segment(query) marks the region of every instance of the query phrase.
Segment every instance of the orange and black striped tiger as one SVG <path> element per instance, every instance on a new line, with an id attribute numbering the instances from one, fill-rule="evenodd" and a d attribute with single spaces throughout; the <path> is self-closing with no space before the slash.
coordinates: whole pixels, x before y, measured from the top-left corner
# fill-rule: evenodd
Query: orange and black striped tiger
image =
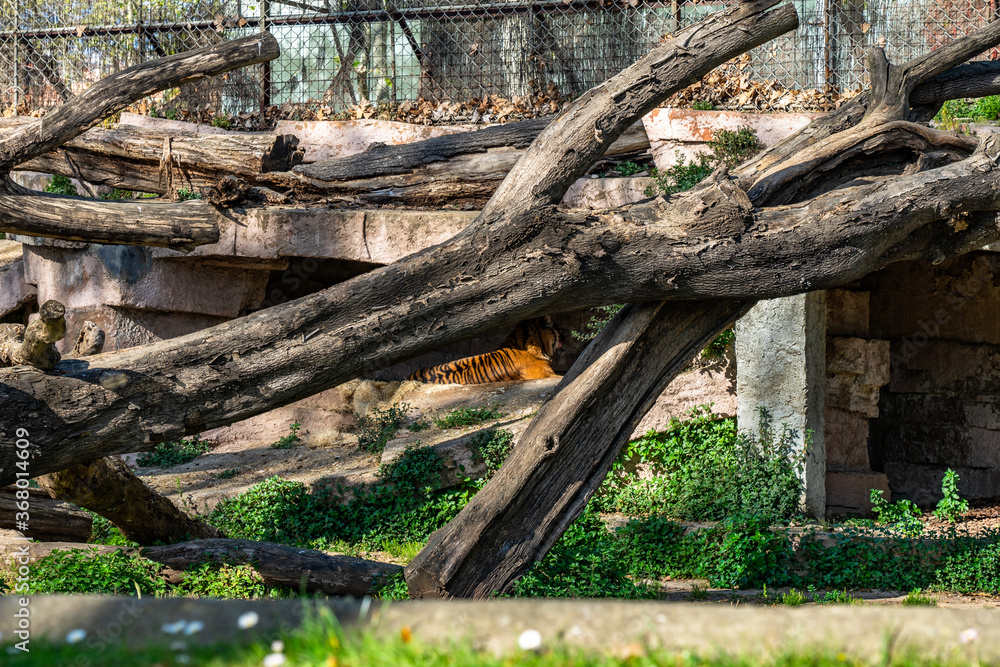
<path id="1" fill-rule="evenodd" d="M 499 350 L 489 353 L 461 359 L 448 363 L 420 370 L 410 375 L 408 379 L 428 383 L 476 384 L 506 381 L 539 379 L 558 376 L 550 366 L 554 353 L 562 345 L 559 333 L 549 316 L 540 318 L 521 322 L 507 338 Z"/>

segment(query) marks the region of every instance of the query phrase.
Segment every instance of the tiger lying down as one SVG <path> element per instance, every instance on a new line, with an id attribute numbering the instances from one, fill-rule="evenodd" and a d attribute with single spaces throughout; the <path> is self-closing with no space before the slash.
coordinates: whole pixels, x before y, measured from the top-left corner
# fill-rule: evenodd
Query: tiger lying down
<path id="1" fill-rule="evenodd" d="M 551 365 L 554 353 L 562 345 L 559 333 L 548 316 L 519 323 L 500 348 L 494 352 L 466 358 L 413 372 L 408 379 L 428 383 L 451 384 L 475 384 L 508 381 L 541 379 L 557 376 Z"/>

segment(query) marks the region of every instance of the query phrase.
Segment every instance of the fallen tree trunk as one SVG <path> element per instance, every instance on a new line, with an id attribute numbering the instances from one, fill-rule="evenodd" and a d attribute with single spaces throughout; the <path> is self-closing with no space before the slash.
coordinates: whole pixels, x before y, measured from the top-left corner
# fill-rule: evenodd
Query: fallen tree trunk
<path id="1" fill-rule="evenodd" d="M 824 124 L 793 139 L 806 149 L 792 153 L 779 146 L 731 178 L 723 170 L 691 194 L 594 215 L 555 209 L 566 189 L 622 130 L 670 93 L 724 59 L 794 25 L 794 12 L 764 4 L 746 4 L 685 30 L 621 74 L 583 96 L 539 135 L 472 226 L 445 243 L 301 300 L 172 341 L 91 358 L 88 365 L 61 364 L 52 375 L 23 367 L 0 371 L 0 399 L 26 418 L 30 438 L 39 452 L 32 469 L 65 465 L 122 447 L 147 450 L 156 442 L 231 422 L 311 394 L 368 371 L 499 325 L 554 311 L 622 301 L 709 300 L 746 301 L 841 285 L 897 260 L 919 258 L 936 261 L 1000 238 L 996 212 L 1000 207 L 1000 140 L 990 136 L 969 156 L 971 144 L 906 121 L 915 87 L 1000 41 L 1000 23 L 896 69 L 876 59 L 872 74 L 877 88 L 838 119 L 841 131 Z M 643 390 L 634 394 L 608 388 L 619 364 L 632 364 L 642 345 L 617 361 L 609 342 L 609 358 L 589 375 L 583 369 L 598 353 L 586 355 L 544 413 L 553 439 L 537 432 L 523 454 L 494 477 L 483 498 L 523 512 L 522 497 L 560 499 L 534 524 L 496 519 L 489 506 L 470 504 L 459 523 L 479 531 L 461 545 L 462 534 L 445 530 L 430 545 L 439 555 L 456 548 L 455 558 L 419 559 L 410 576 L 416 594 L 483 594 L 487 586 L 468 582 L 493 570 L 492 585 L 502 588 L 551 544 L 599 482 L 601 467 L 615 455 L 620 436 L 651 393 L 674 373 L 674 360 L 663 351 L 659 376 L 642 376 Z M 586 419 L 588 389 L 605 394 L 615 407 L 602 427 L 612 440 L 599 452 L 572 423 Z M 721 314 L 705 304 L 690 304 L 692 311 L 661 309 L 667 322 L 685 311 L 691 317 L 683 341 L 707 340 L 720 326 Z M 631 334 L 650 341 L 645 328 L 664 326 L 638 308 L 621 320 L 623 345 Z M 571 470 L 550 493 L 538 490 L 540 476 L 524 475 L 534 461 Z M 586 469 L 572 462 L 583 451 L 600 461 Z M 8 438 L 17 424 L 7 418 L 0 425 Z M 5 444 L 3 475 L 14 454 Z"/>
<path id="2" fill-rule="evenodd" d="M 164 565 L 167 569 L 163 574 L 168 581 L 176 584 L 183 580 L 190 566 L 208 563 L 246 564 L 252 566 L 268 586 L 288 588 L 296 592 L 317 593 L 328 595 L 361 597 L 372 593 L 402 570 L 402 566 L 274 543 L 231 539 L 202 539 L 176 545 L 157 546 L 138 549 L 126 547 L 69 542 L 24 543 L 0 541 L 0 570 L 4 567 L 26 547 L 31 561 L 51 555 L 54 550 L 64 551 L 79 550 L 104 554 L 120 551 L 127 554 L 135 554 Z"/>
<path id="3" fill-rule="evenodd" d="M 13 183 L 7 176 L 14 166 L 45 154 L 82 134 L 105 116 L 120 110 L 135 100 L 163 89 L 275 58 L 279 53 L 277 42 L 268 32 L 131 67 L 95 84 L 66 104 L 54 109 L 43 118 L 34 120 L 0 136 L 0 232 L 95 242 L 171 247 L 183 250 L 218 241 L 219 235 L 215 208 L 203 201 L 173 203 L 100 202 L 29 191 Z"/>
<path id="4" fill-rule="evenodd" d="M 626 71 L 583 97 L 545 129 L 474 225 L 446 243 L 305 298 L 200 332 L 154 345 L 64 363 L 51 375 L 26 367 L 0 370 L 0 401 L 15 413 L 32 415 L 20 422 L 0 418 L 0 480 L 13 471 L 14 450 L 6 445 L 15 428 L 24 428 L 40 454 L 32 462 L 33 474 L 42 474 L 111 454 L 150 449 L 157 443 L 236 421 L 330 388 L 371 370 L 468 337 L 486 329 L 550 312 L 630 300 L 699 296 L 708 282 L 714 290 L 735 261 L 731 250 L 699 242 L 686 246 L 657 225 L 636 226 L 640 217 L 656 215 L 652 208 L 637 210 L 635 219 L 557 212 L 554 207 L 569 186 L 626 129 L 661 100 L 733 56 L 794 27 L 798 19 L 790 5 L 769 12 L 769 4 L 749 4 L 714 16 L 663 44 Z M 743 264 L 759 268 L 777 253 L 784 259 L 786 244 L 763 232 L 758 239 L 760 253 L 741 255 Z M 837 275 L 819 272 L 826 281 L 838 281 L 867 267 L 845 265 Z M 732 292 L 752 295 L 760 291 L 750 274 Z M 803 290 L 797 278 L 776 289 Z M 837 229 L 849 238 L 859 226 Z M 665 252 L 650 253 L 646 249 L 660 246 Z M 540 144 L 548 157 L 537 155 Z M 766 295 L 777 287 L 768 283 Z"/>
<path id="5" fill-rule="evenodd" d="M 45 542 L 58 541 L 85 542 L 91 537 L 93 517 L 72 504 L 51 498 L 42 489 L 29 489 L 29 520 L 23 523 L 16 518 L 19 512 L 14 486 L 0 489 L 0 529 L 17 531 L 30 538 Z"/>
<path id="6" fill-rule="evenodd" d="M 254 134 L 201 134 L 171 130 L 156 130 L 120 125 L 113 129 L 94 128 L 54 150 L 17 165 L 15 170 L 58 174 L 95 184 L 131 191 L 171 195 L 182 189 L 198 192 L 213 186 L 225 176 L 237 176 L 253 184 L 260 183 L 259 177 L 266 172 L 285 172 L 301 162 L 303 155 L 295 135 Z M 18 119 L 12 127 L 29 121 Z"/>
<path id="7" fill-rule="evenodd" d="M 221 531 L 197 519 L 192 519 L 164 496 L 149 488 L 119 457 L 110 457 L 73 465 L 61 471 L 37 477 L 38 482 L 50 496 L 90 510 L 106 518 L 120 528 L 125 537 L 140 544 L 169 543 L 194 537 L 213 538 L 222 536 Z M 50 299 L 41 306 L 39 318 L 25 327 L 18 325 L 0 325 L 0 366 L 27 365 L 45 370 L 50 369 L 61 359 L 54 345 L 66 335 L 65 308 L 61 303 Z M 103 350 L 105 332 L 88 320 L 80 331 L 73 350 L 75 357 L 90 356 Z M 24 525 L 35 531 L 38 516 L 33 506 Z M 28 465 L 22 460 L 18 468 L 23 474 Z M 15 513 L 10 517 L 17 518 L 21 514 Z"/>
<path id="8" fill-rule="evenodd" d="M 524 150 L 552 119 L 546 118 L 528 120 L 395 146 L 377 143 L 357 155 L 300 165 L 288 173 L 272 173 L 262 176 L 261 180 L 279 188 L 289 188 L 303 196 L 323 196 L 349 199 L 360 204 L 390 204 L 401 205 L 480 204 L 489 198 L 523 154 Z M 640 152 L 649 149 L 649 141 L 640 122 L 627 129 L 604 153 L 605 157 Z"/>
<path id="9" fill-rule="evenodd" d="M 402 571 L 401 566 L 342 555 L 332 555 L 319 551 L 266 542 L 232 539 L 204 539 L 175 545 L 150 547 L 142 550 L 141 555 L 176 570 L 183 571 L 196 564 L 211 563 L 251 564 L 267 585 L 289 588 L 293 590 L 330 595 L 363 597 L 387 582 L 393 575 Z"/>

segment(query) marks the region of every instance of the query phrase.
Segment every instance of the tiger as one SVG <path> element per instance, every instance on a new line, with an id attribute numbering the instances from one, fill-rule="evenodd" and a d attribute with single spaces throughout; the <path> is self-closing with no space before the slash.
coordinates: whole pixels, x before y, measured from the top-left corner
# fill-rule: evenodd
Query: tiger
<path id="1" fill-rule="evenodd" d="M 407 379 L 427 383 L 450 384 L 471 384 L 540 379 L 558 376 L 551 366 L 553 355 L 562 345 L 561 337 L 548 315 L 519 323 L 500 348 L 493 352 L 461 359 L 429 368 L 422 369 L 411 374 Z"/>

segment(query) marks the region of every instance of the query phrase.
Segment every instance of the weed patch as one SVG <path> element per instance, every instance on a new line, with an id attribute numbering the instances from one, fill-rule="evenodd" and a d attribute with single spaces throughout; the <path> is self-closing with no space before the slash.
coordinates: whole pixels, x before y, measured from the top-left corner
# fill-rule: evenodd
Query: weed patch
<path id="1" fill-rule="evenodd" d="M 211 447 L 210 443 L 200 440 L 198 435 L 191 439 L 185 439 L 178 442 L 166 442 L 158 444 L 153 452 L 143 452 L 137 459 L 137 466 L 142 467 L 157 467 L 168 468 L 186 463 L 209 451 Z"/>
<path id="2" fill-rule="evenodd" d="M 269 445 L 269 449 L 289 449 L 302 443 L 302 440 L 298 433 L 301 428 L 299 422 L 293 422 L 289 427 L 289 433 L 281 437 L 276 441 Z"/>
<path id="3" fill-rule="evenodd" d="M 441 429 L 448 429 L 476 425 L 500 419 L 506 415 L 501 411 L 491 408 L 463 407 L 451 411 L 441 418 L 434 420 L 437 427 Z"/>
<path id="4" fill-rule="evenodd" d="M 373 409 L 369 415 L 356 415 L 358 423 L 358 445 L 361 450 L 375 454 L 381 454 L 389 440 L 393 438 L 405 420 L 409 407 L 406 403 L 400 403 L 383 410 Z"/>

